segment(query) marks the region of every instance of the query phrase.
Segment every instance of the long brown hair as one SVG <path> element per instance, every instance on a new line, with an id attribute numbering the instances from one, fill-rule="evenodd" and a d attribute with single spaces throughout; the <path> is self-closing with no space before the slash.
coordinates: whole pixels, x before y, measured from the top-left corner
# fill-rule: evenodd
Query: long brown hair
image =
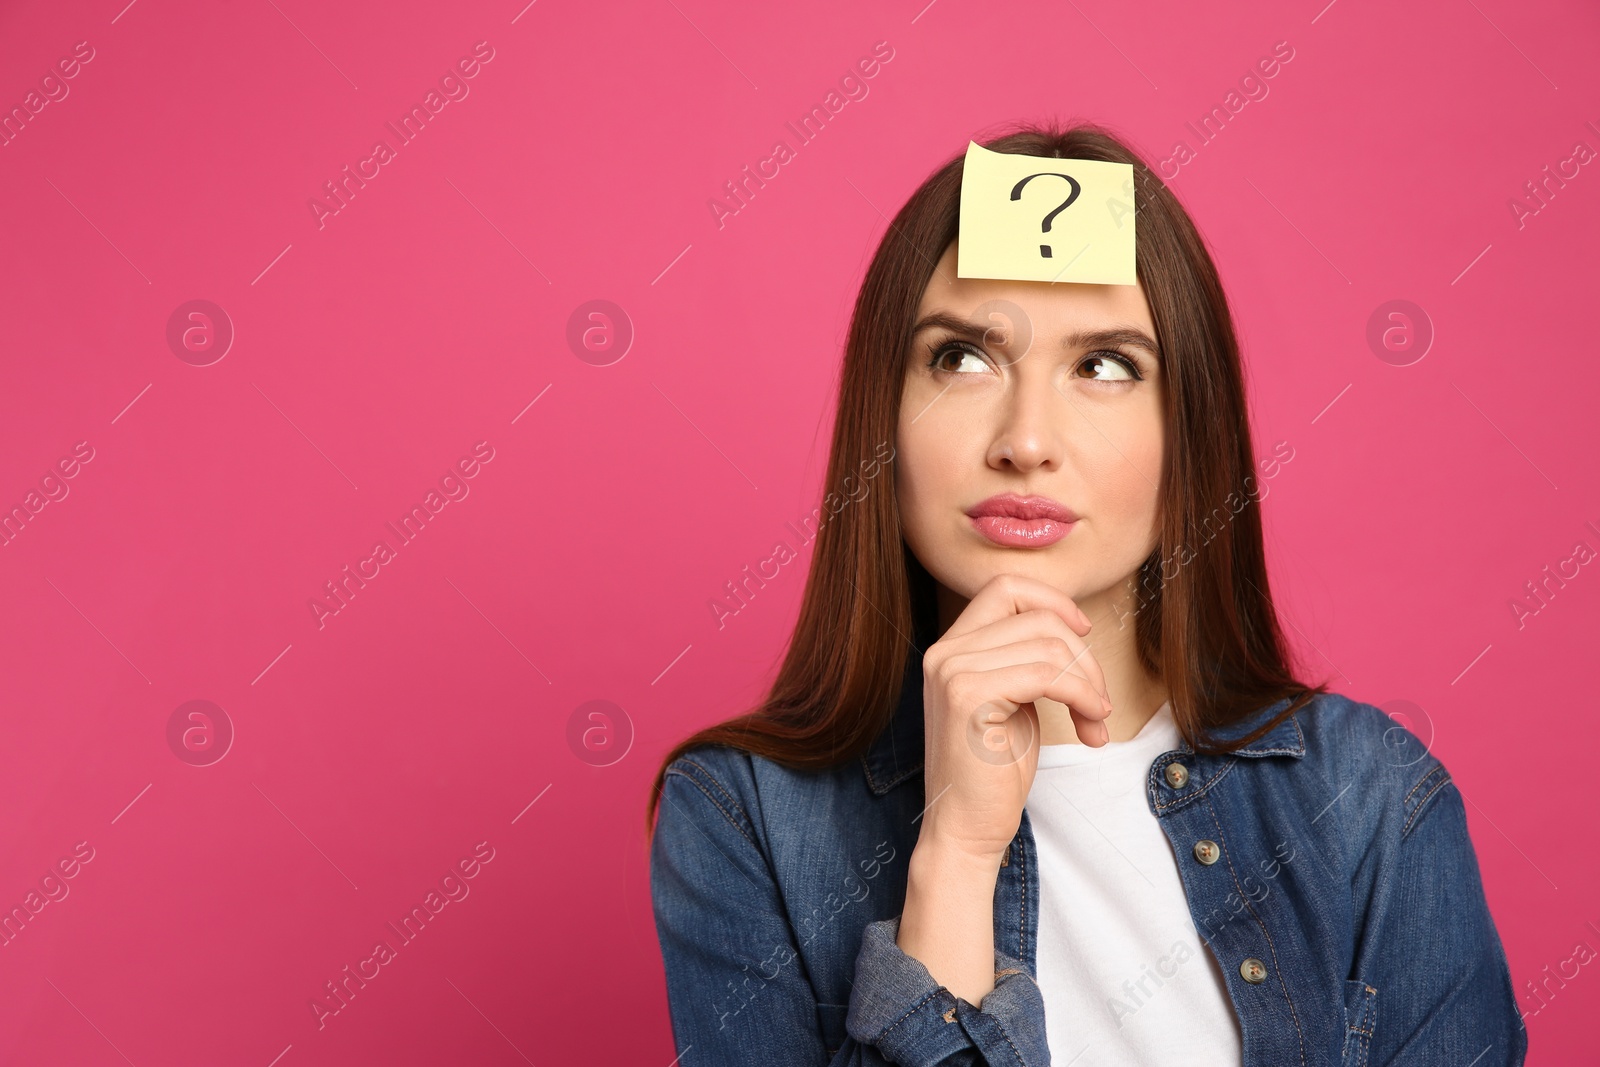
<path id="1" fill-rule="evenodd" d="M 1069 127 L 1023 125 L 981 144 L 996 152 L 1132 164 L 1137 188 L 1137 269 L 1165 358 L 1167 459 L 1163 474 L 1160 542 L 1137 574 L 1136 648 L 1146 669 L 1164 681 L 1181 735 L 1199 752 L 1227 752 L 1254 742 L 1326 687 L 1298 683 L 1268 589 L 1255 468 L 1239 351 L 1229 308 L 1213 261 L 1190 217 L 1156 174 L 1107 128 L 1083 123 Z M 833 767 L 864 752 L 892 718 L 914 642 L 907 637 L 934 609 L 934 580 L 905 546 L 892 481 L 875 486 L 820 526 L 793 636 L 773 685 L 761 706 L 687 736 L 667 753 L 656 772 L 647 811 L 647 836 L 651 835 L 667 765 L 696 745 L 727 745 L 798 770 Z M 937 261 L 958 232 L 964 147 L 912 193 L 883 236 L 866 273 L 851 317 L 825 485 L 841 487 L 882 442 L 894 442 L 913 319 Z M 1290 705 L 1259 730 L 1222 742 L 1205 734 L 1287 696 Z"/>

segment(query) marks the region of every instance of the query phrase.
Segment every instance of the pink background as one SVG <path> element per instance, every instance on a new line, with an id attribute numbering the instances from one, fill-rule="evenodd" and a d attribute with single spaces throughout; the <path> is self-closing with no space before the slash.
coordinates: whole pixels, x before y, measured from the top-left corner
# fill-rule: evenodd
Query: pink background
<path id="1" fill-rule="evenodd" d="M 1118 127 L 1154 162 L 1182 139 L 1194 157 L 1171 180 L 1214 247 L 1243 336 L 1259 449 L 1294 448 L 1265 502 L 1274 583 L 1311 669 L 1343 693 L 1402 711 L 1453 769 L 1540 1063 L 1575 1063 L 1600 1005 L 1592 676 L 1600 566 L 1579 570 L 1521 625 L 1510 603 L 1576 546 L 1600 549 L 1592 418 L 1599 165 L 1587 164 L 1520 226 L 1507 202 L 1582 142 L 1600 150 L 1598 16 L 1589 4 L 12 4 L 0 16 L 0 108 L 21 106 L 59 59 L 87 40 L 94 58 L 1 149 L 5 386 L 0 390 L 0 508 L 20 507 L 79 441 L 94 453 L 1 551 L 0 908 L 16 908 L 80 841 L 94 850 L 66 887 L 0 949 L 0 1057 L 8 1064 L 636 1063 L 667 1065 L 674 1050 L 651 911 L 641 812 L 659 755 L 689 731 L 759 699 L 793 622 L 804 564 L 792 564 L 719 631 L 708 604 L 829 488 L 822 485 L 832 396 L 846 322 L 884 220 L 935 166 L 1000 122 L 1093 117 Z M 494 858 L 320 1030 L 310 1003 L 482 841 Z M 308 603 L 486 440 L 494 459 L 321 628 Z M 482 40 L 494 54 L 340 211 L 321 221 L 307 205 Z M 226 356 L 204 367 L 179 359 L 166 340 L 172 315 L 192 299 L 223 310 L 236 333 Z M 1374 309 L 1395 298 L 1418 304 L 1436 332 L 1421 361 L 1380 360 L 1366 340 Z M 568 318 L 587 300 L 619 305 L 636 336 L 620 360 L 581 360 L 567 344 Z M 894 54 L 811 144 L 786 126 L 884 41 Z M 213 702 L 235 732 L 210 765 L 186 763 L 167 739 L 173 713 Z M 1204 145 L 1189 126 L 1283 40 L 1295 56 Z M 796 156 L 720 228 L 707 202 L 785 138 Z M 587 701 L 612 701 L 611 765 L 580 759 Z"/>

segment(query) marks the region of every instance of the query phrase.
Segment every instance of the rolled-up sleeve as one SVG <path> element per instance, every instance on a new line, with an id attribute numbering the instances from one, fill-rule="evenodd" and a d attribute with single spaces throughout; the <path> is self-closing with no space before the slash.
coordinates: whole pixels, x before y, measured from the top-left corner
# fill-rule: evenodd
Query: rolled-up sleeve
<path id="1" fill-rule="evenodd" d="M 758 829 L 727 784 L 729 757 L 690 754 L 672 762 L 665 775 L 650 857 L 652 902 L 665 969 L 669 1014 L 679 1062 L 689 1067 L 824 1067 L 966 1067 L 985 1064 L 1043 1067 L 1049 1063 L 1039 989 L 1019 961 L 996 952 L 996 986 L 976 1008 L 934 981 L 924 965 L 897 948 L 898 918 L 869 922 L 858 954 L 841 1048 L 827 1048 L 819 1014 L 839 1010 L 837 1005 L 819 1005 Z"/>
<path id="2" fill-rule="evenodd" d="M 898 948 L 899 916 L 869 923 L 864 931 L 846 1023 L 850 1037 L 878 1049 L 889 1062 L 917 1067 L 961 1067 L 984 1064 L 1042 1067 L 1049 1064 L 1043 999 L 1038 985 L 1020 961 L 996 950 L 994 987 L 976 1007 L 938 983 L 923 963 Z"/>

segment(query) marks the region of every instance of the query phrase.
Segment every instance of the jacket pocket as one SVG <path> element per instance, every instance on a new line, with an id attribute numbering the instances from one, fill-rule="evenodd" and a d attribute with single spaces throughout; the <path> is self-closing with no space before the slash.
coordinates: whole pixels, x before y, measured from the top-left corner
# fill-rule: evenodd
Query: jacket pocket
<path id="1" fill-rule="evenodd" d="M 826 1004 L 818 1003 L 817 1012 L 820 1032 L 827 1054 L 831 1059 L 844 1044 L 847 1036 L 846 1021 L 849 1004 Z"/>
<path id="2" fill-rule="evenodd" d="M 1344 1003 L 1346 1026 L 1341 1062 L 1342 1067 L 1366 1067 L 1371 1039 L 1375 1029 L 1377 990 L 1362 980 L 1352 978 L 1344 983 Z"/>

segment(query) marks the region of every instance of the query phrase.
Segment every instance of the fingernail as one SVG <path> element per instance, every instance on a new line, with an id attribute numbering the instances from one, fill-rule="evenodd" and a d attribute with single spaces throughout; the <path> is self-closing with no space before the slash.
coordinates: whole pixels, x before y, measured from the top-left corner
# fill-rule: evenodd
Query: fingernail
<path id="1" fill-rule="evenodd" d="M 1108 699 L 1103 699 L 1103 710 L 1108 713 L 1112 711 L 1112 706 Z"/>

